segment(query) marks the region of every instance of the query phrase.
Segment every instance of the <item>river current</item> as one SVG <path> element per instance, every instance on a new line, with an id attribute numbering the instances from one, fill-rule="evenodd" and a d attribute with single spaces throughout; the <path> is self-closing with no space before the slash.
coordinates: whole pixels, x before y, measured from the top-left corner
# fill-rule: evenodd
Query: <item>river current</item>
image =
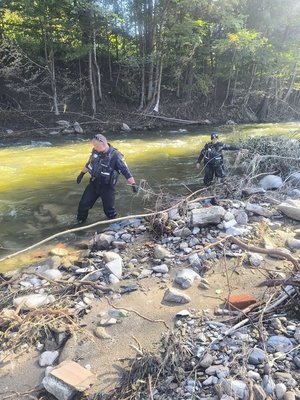
<path id="1" fill-rule="evenodd" d="M 40 141 L 26 139 L 11 143 L 0 143 L 0 258 L 31 245 L 53 234 L 74 227 L 78 203 L 89 178 L 86 175 L 79 186 L 76 182 L 76 177 L 87 160 L 92 147 L 88 136 L 78 136 L 59 137 L 54 136 Z M 239 125 L 214 128 L 208 127 L 179 128 L 156 132 L 133 132 L 107 135 L 109 142 L 123 154 L 137 183 L 141 182 L 148 190 L 140 192 L 138 196 L 133 194 L 127 185 L 124 177 L 120 176 L 117 188 L 116 207 L 120 216 L 132 215 L 145 212 L 155 208 L 155 197 L 150 203 L 147 195 L 151 192 L 158 193 L 162 192 L 174 195 L 187 195 L 201 187 L 203 183 L 203 175 L 195 167 L 195 163 L 201 149 L 209 139 L 211 131 L 219 131 L 220 140 L 229 143 L 239 144 L 240 140 L 246 137 L 260 135 L 264 136 L 280 134 L 289 135 L 299 131 L 300 123 L 287 123 L 282 124 Z M 100 203 L 96 203 L 89 215 L 88 224 L 104 219 Z M 231 155 L 224 152 L 225 163 L 230 174 Z"/>

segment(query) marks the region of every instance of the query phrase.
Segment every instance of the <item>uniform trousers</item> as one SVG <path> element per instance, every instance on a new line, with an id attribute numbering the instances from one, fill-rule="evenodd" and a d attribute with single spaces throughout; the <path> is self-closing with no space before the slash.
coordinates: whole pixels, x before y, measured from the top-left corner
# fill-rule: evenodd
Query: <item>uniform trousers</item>
<path id="1" fill-rule="evenodd" d="M 87 219 L 89 211 L 94 205 L 98 198 L 101 198 L 102 202 L 103 210 L 108 219 L 116 218 L 117 214 L 115 207 L 115 187 L 109 184 L 101 184 L 96 180 L 94 180 L 89 183 L 84 192 L 79 203 L 77 215 L 77 221 L 81 223 Z"/>
<path id="2" fill-rule="evenodd" d="M 209 185 L 212 183 L 214 176 L 218 177 L 219 178 L 223 178 L 225 177 L 225 173 L 223 163 L 218 163 L 216 166 L 214 163 L 210 162 L 205 165 L 204 185 Z"/>

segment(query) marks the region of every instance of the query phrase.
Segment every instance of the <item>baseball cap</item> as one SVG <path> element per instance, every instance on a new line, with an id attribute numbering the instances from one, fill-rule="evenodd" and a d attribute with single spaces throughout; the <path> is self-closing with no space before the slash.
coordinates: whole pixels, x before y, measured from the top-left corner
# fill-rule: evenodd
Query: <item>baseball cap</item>
<path id="1" fill-rule="evenodd" d="M 100 141 L 104 143 L 107 143 L 107 140 L 105 136 L 101 134 L 96 134 L 93 139 L 98 140 L 96 141 Z"/>

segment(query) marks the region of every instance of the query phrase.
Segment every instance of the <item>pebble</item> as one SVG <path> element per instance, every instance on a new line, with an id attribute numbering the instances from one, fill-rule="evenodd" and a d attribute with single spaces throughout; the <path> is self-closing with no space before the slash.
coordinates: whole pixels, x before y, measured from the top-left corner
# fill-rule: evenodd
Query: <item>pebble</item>
<path id="1" fill-rule="evenodd" d="M 295 394 L 293 392 L 289 391 L 285 393 L 283 399 L 284 400 L 295 400 L 296 398 Z"/>
<path id="2" fill-rule="evenodd" d="M 278 400 L 284 399 L 283 398 L 287 390 L 287 387 L 282 383 L 278 383 L 277 385 L 276 383 L 275 389 L 275 393 Z"/>
<path id="3" fill-rule="evenodd" d="M 111 339 L 111 337 L 106 331 L 104 327 L 96 327 L 94 331 L 95 336 L 101 339 Z"/>

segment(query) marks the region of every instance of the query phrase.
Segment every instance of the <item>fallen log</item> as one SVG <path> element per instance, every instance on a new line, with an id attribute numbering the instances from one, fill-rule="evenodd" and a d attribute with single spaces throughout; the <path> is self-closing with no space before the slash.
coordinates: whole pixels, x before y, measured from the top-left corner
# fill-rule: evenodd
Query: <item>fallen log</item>
<path id="1" fill-rule="evenodd" d="M 209 125 L 211 121 L 207 120 L 199 120 L 195 121 L 179 119 L 170 117 L 166 117 L 152 114 L 141 114 L 142 116 L 147 117 L 165 120 L 166 121 L 171 122 L 188 125 Z"/>

